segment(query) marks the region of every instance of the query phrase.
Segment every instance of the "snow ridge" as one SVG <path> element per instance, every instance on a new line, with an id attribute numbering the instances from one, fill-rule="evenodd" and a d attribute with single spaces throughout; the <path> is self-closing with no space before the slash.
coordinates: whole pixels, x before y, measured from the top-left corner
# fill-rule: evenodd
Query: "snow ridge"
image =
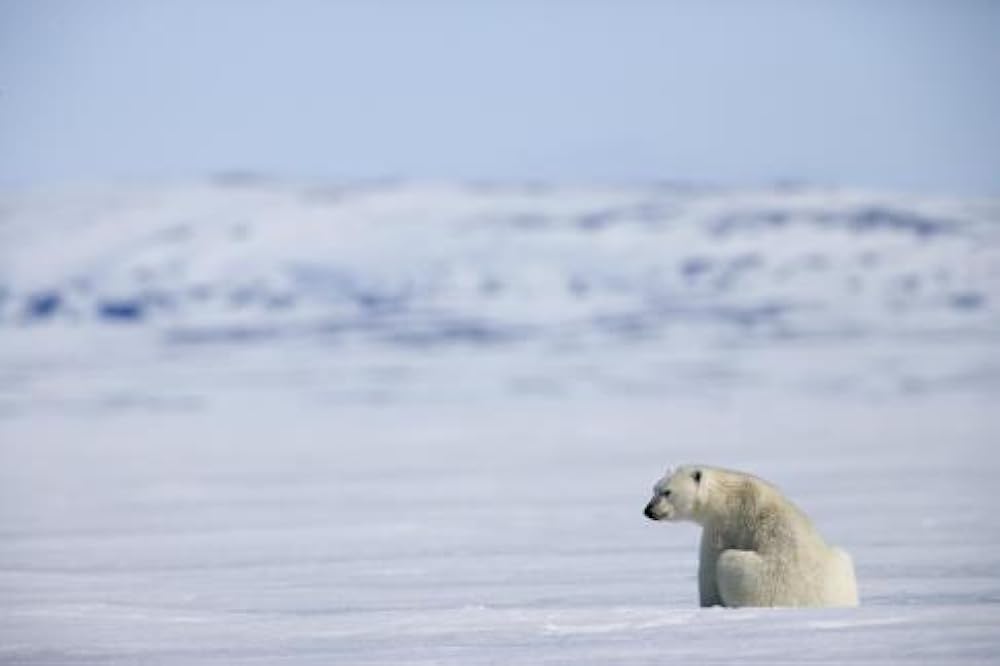
<path id="1" fill-rule="evenodd" d="M 561 345 L 636 339 L 711 341 L 915 334 L 994 336 L 1000 331 L 1000 202 L 905 197 L 816 189 L 721 191 L 659 187 L 595 188 L 398 184 L 323 189 L 263 183 L 216 185 L 5 195 L 0 204 L 0 327 L 142 325 L 176 344 L 243 341 L 307 335 L 408 347 L 457 344 L 490 345 L 540 340 Z"/>

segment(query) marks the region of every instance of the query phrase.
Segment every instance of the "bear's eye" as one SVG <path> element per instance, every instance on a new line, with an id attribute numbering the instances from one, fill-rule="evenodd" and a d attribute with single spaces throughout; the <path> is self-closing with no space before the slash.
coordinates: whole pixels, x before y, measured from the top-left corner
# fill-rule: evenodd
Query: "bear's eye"
<path id="1" fill-rule="evenodd" d="M 699 470 L 694 472 L 692 476 L 693 480 L 697 483 L 700 483 L 702 476 L 701 471 Z"/>
<path id="2" fill-rule="evenodd" d="M 671 495 L 671 490 L 667 489 L 663 491 L 662 491 L 661 495 L 663 498 L 667 498 Z"/>

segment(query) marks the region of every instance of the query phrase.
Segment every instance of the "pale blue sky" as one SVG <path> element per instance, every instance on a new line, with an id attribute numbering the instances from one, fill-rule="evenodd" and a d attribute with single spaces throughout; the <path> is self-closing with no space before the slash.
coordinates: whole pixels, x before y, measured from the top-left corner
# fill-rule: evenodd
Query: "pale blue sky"
<path id="1" fill-rule="evenodd" d="M 405 1 L 93 1 L 0 0 L 0 185 L 14 186 L 79 181 L 184 181 L 221 171 L 251 170 L 291 179 L 351 180 L 388 177 L 508 180 L 601 181 L 670 180 L 751 185 L 786 180 L 926 191 L 1000 194 L 1000 3 L 988 0 L 787 2 L 587 0 Z"/>

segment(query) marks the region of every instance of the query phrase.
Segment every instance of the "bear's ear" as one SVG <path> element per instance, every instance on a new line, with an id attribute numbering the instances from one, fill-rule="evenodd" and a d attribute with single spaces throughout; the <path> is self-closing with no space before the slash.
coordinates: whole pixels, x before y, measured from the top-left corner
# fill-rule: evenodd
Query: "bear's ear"
<path id="1" fill-rule="evenodd" d="M 693 472 L 692 476 L 693 480 L 697 483 L 700 483 L 702 476 L 701 470 L 697 470 Z"/>

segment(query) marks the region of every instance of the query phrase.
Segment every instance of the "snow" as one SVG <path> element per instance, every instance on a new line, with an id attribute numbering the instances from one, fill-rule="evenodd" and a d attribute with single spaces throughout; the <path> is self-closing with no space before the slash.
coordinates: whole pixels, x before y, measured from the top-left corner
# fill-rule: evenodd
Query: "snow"
<path id="1" fill-rule="evenodd" d="M 1000 533 L 994 518 L 1000 376 L 1000 202 L 812 189 L 741 191 L 667 187 L 575 187 L 385 184 L 332 188 L 256 183 L 4 194 L 0 204 L 0 664 L 542 663 L 799 662 L 993 662 L 1000 647 Z M 652 523 L 641 516 L 651 486 L 669 464 L 704 462 L 746 469 L 776 483 L 855 559 L 863 601 L 861 609 L 698 609 L 696 527 Z"/>

